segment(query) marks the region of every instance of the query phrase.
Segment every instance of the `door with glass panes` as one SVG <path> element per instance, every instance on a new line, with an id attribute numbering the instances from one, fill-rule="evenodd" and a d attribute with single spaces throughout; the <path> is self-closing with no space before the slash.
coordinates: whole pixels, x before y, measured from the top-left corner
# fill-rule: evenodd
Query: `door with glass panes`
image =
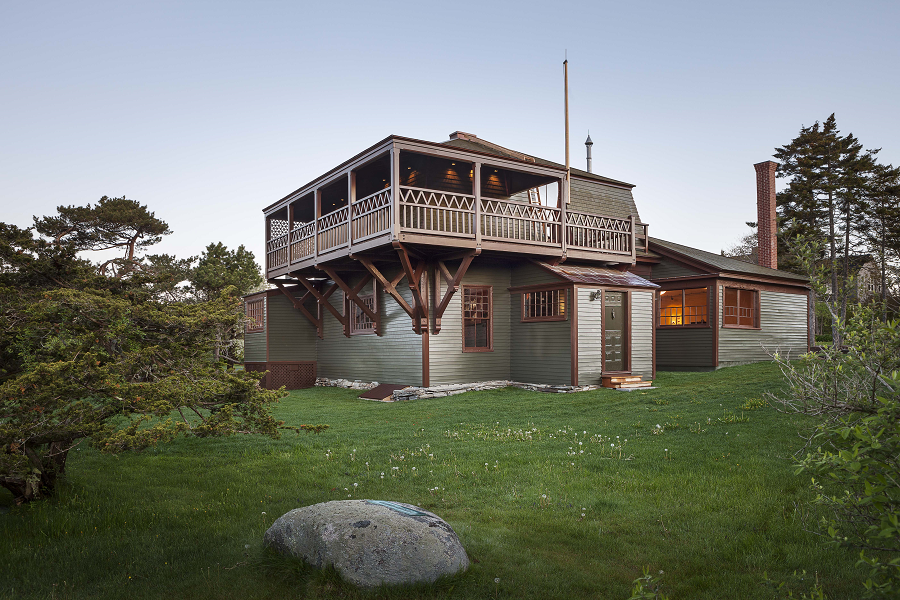
<path id="1" fill-rule="evenodd" d="M 618 291 L 604 291 L 603 313 L 603 357 L 604 361 L 603 372 L 617 372 L 626 371 L 628 367 L 626 354 L 627 344 L 627 293 Z"/>

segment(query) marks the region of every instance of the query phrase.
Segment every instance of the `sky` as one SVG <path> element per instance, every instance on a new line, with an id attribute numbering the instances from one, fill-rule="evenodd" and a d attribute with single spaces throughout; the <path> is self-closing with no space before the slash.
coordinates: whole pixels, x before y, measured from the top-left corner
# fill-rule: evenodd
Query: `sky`
<path id="1" fill-rule="evenodd" d="M 744 222 L 756 220 L 754 163 L 771 159 L 775 148 L 789 142 L 804 127 L 835 113 L 840 131 L 855 134 L 866 148 L 881 148 L 881 162 L 900 164 L 900 39 L 898 2 L 443 2 L 228 2 L 170 1 L 14 3 L 4 0 L 0 32 L 0 221 L 29 226 L 33 215 L 52 215 L 58 205 L 85 205 L 105 196 L 125 196 L 145 204 L 174 231 L 154 251 L 186 256 L 199 254 L 207 244 L 244 245 L 262 262 L 265 226 L 261 209 L 391 134 L 442 142 L 456 129 L 538 157 L 564 162 L 563 59 L 568 55 L 572 166 L 584 168 L 584 138 L 591 132 L 595 173 L 632 183 L 640 216 L 654 236 L 718 253 L 749 232 Z"/>

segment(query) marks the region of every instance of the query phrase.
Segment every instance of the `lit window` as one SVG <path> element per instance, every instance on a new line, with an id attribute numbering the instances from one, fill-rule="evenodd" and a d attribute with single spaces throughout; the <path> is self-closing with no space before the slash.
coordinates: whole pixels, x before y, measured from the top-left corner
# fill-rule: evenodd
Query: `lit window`
<path id="1" fill-rule="evenodd" d="M 528 322 L 535 321 L 557 321 L 566 319 L 566 308 L 567 294 L 565 289 L 523 292 L 523 302 L 522 321 Z"/>
<path id="2" fill-rule="evenodd" d="M 245 314 L 248 319 L 245 326 L 245 331 L 249 333 L 263 331 L 265 327 L 265 298 L 245 302 Z"/>
<path id="3" fill-rule="evenodd" d="M 659 326 L 708 325 L 708 288 L 695 288 L 697 289 L 674 290 L 660 291 L 660 303 Z"/>
<path id="4" fill-rule="evenodd" d="M 725 287 L 724 291 L 723 314 L 723 327 L 759 328 L 759 313 L 758 290 L 747 290 Z"/>
<path id="5" fill-rule="evenodd" d="M 492 351 L 492 288 L 487 286 L 464 286 L 462 307 L 463 311 L 463 351 L 469 352 L 486 351 Z"/>

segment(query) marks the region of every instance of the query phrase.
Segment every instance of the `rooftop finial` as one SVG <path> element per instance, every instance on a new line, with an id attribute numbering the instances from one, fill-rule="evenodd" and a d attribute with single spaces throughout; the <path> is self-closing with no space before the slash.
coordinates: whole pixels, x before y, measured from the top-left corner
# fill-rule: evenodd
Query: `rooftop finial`
<path id="1" fill-rule="evenodd" d="M 588 136 L 585 142 L 587 153 L 587 172 L 592 174 L 592 147 L 593 143 L 588 132 Z"/>

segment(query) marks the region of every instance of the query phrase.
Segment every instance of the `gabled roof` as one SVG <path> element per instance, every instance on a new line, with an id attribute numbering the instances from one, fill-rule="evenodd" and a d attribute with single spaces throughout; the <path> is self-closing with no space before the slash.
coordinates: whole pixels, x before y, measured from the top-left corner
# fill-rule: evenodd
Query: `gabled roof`
<path id="1" fill-rule="evenodd" d="M 792 280 L 802 284 L 808 282 L 808 277 L 789 272 L 765 267 L 712 253 L 653 237 L 649 237 L 652 251 L 654 247 L 664 254 L 668 251 L 709 267 L 711 273 L 718 272 L 723 272 L 743 274 Z"/>
<path id="2" fill-rule="evenodd" d="M 614 269 L 590 266 L 565 264 L 561 265 L 554 265 L 541 261 L 533 261 L 538 265 L 564 280 L 574 283 L 610 286 L 633 287 L 655 289 L 659 286 L 633 273 Z"/>
<path id="3" fill-rule="evenodd" d="M 443 142 L 443 144 L 469 150 L 492 154 L 506 158 L 512 158 L 546 166 L 565 168 L 564 165 L 551 161 L 506 148 L 479 138 L 473 134 L 466 134 L 462 132 L 456 132 L 454 134 L 463 136 Z M 584 171 L 570 167 L 571 172 L 573 176 L 624 187 L 633 188 L 635 185 Z"/>

